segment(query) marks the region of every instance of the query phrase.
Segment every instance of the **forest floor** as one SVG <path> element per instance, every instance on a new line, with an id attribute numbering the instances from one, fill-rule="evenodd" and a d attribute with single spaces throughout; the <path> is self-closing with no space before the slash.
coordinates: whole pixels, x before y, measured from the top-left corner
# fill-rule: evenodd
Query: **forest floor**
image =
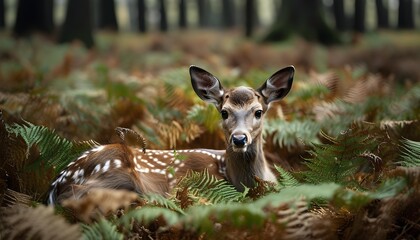
<path id="1" fill-rule="evenodd" d="M 96 34 L 96 48 L 87 51 L 81 44 L 57 45 L 41 36 L 19 41 L 0 32 L 0 107 L 2 114 L 0 133 L 0 186 L 2 210 L 6 213 L 0 220 L 0 230 L 4 230 L 5 238 L 53 236 L 29 224 L 38 216 L 44 217 L 46 225 L 57 221 L 56 229 L 66 229 L 76 236 L 91 238 L 98 234 L 112 234 L 117 238 L 149 237 L 162 239 L 209 238 L 219 235 L 226 239 L 282 236 L 289 239 L 315 238 L 352 239 L 371 233 L 373 239 L 388 239 L 411 238 L 420 235 L 420 213 L 415 201 L 420 200 L 420 32 L 389 31 L 353 36 L 349 44 L 326 47 L 296 38 L 284 42 L 266 43 L 243 39 L 236 32 L 188 31 L 164 34 L 152 33 L 146 35 L 102 33 Z M 197 186 L 197 191 L 189 190 L 188 198 L 194 204 L 181 210 L 182 201 L 175 192 L 168 200 L 148 195 L 137 207 L 123 206 L 132 209 L 98 218 L 93 221 L 82 221 L 84 213 L 76 211 L 71 214 L 62 209 L 52 209 L 38 205 L 44 200 L 50 184 L 68 159 L 56 159 L 52 162 L 44 157 L 53 155 L 39 138 L 54 144 L 63 140 L 71 142 L 93 140 L 103 144 L 116 141 L 115 127 L 127 127 L 141 133 L 148 142 L 148 147 L 161 149 L 204 148 L 224 149 L 225 143 L 219 125 L 219 114 L 214 107 L 203 104 L 196 96 L 190 84 L 188 67 L 195 64 L 215 74 L 226 87 L 244 85 L 258 88 L 274 71 L 293 64 L 296 70 L 293 88 L 285 100 L 273 105 L 266 119 L 264 133 L 266 158 L 277 167 L 279 182 L 275 187 L 266 185 L 252 192 L 255 196 L 244 196 L 219 203 L 199 192 L 210 186 Z M 109 202 L 121 201 L 120 193 L 112 193 Z M 187 182 L 198 177 L 209 178 L 201 175 L 183 179 Z M 15 207 L 16 203 L 32 207 L 23 209 Z M 89 200 L 96 204 L 104 199 Z M 70 228 L 63 218 L 73 223 Z M 154 206 L 155 212 L 147 211 Z"/>

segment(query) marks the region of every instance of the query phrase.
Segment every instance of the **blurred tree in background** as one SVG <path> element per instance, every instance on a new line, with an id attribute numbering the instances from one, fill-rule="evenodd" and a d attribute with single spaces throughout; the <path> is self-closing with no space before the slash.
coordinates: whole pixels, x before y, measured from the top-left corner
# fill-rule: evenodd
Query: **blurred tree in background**
<path id="1" fill-rule="evenodd" d="M 53 0 L 30 0 L 32 1 L 19 0 L 18 3 L 15 23 L 13 31 L 16 36 L 28 36 L 34 32 L 39 32 L 48 35 L 52 34 L 54 29 L 53 16 Z"/>
<path id="2" fill-rule="evenodd" d="M 66 15 L 63 25 L 56 29 L 53 14 L 55 6 L 53 0 L 37 0 L 29 1 L 17 0 L 16 14 L 13 30 L 14 34 L 19 37 L 29 36 L 33 32 L 38 32 L 51 36 L 60 29 L 57 38 L 58 42 L 66 42 L 77 39 L 91 47 L 94 43 L 93 38 L 94 31 L 104 29 L 116 31 L 120 28 L 116 10 L 118 5 L 127 6 L 131 9 L 125 13 L 139 32 L 143 33 L 156 30 L 165 32 L 177 29 L 205 28 L 234 29 L 243 31 L 245 37 L 263 38 L 270 41 L 282 41 L 292 36 L 298 36 L 307 40 L 329 45 L 343 42 L 342 33 L 347 32 L 362 33 L 372 30 L 372 16 L 375 16 L 377 29 L 415 29 L 415 20 L 419 17 L 418 4 L 412 0 L 377 0 L 373 1 L 359 0 L 350 1 L 338 0 L 327 1 L 317 0 L 297 0 L 267 1 L 263 2 L 252 0 L 224 0 L 219 2 L 206 0 L 175 0 L 171 1 L 161 0 L 86 0 L 83 9 L 76 11 L 69 9 L 74 5 L 80 5 L 67 0 Z M 0 0 L 0 29 L 5 27 L 7 12 L 15 10 L 9 8 L 6 12 L 4 0 Z M 375 11 L 367 7 L 375 5 Z M 268 10 L 260 10 L 263 5 Z M 78 21 L 77 25 L 71 22 Z"/>
<path id="3" fill-rule="evenodd" d="M 235 15 L 236 10 L 235 1 L 233 0 L 223 0 L 222 5 L 223 3 L 223 27 L 227 29 L 231 28 L 235 26 L 235 19 L 236 13 Z"/>
<path id="4" fill-rule="evenodd" d="M 179 26 L 181 29 L 185 29 L 187 26 L 187 11 L 186 0 L 179 0 Z"/>
<path id="5" fill-rule="evenodd" d="M 377 27 L 381 29 L 385 29 L 389 27 L 389 18 L 388 5 L 388 1 L 381 0 L 377 0 L 375 1 L 376 5 L 377 23 Z"/>
<path id="6" fill-rule="evenodd" d="M 5 5 L 4 0 L 0 0 L 0 30 L 5 28 L 6 24 L 5 19 Z"/>
<path id="7" fill-rule="evenodd" d="M 333 5 L 333 9 L 335 21 L 335 26 L 338 31 L 343 31 L 347 30 L 348 26 L 347 19 L 345 12 L 344 5 L 344 0 L 334 0 Z"/>
<path id="8" fill-rule="evenodd" d="M 67 43 L 75 40 L 79 40 L 85 44 L 89 48 L 94 45 L 93 32 L 92 6 L 92 2 L 88 0 L 72 0 L 67 2 L 67 7 L 66 16 L 61 30 L 58 38 L 58 42 L 63 43 Z"/>
<path id="9" fill-rule="evenodd" d="M 165 0 L 159 0 L 159 5 L 160 25 L 160 29 L 162 32 L 166 32 L 168 29 L 168 24 L 166 2 Z"/>
<path id="10" fill-rule="evenodd" d="M 116 8 L 114 0 L 101 0 L 98 2 L 99 8 L 99 13 L 98 11 L 99 17 L 98 28 L 101 29 L 116 31 L 118 30 L 118 26 L 115 9 Z"/>
<path id="11" fill-rule="evenodd" d="M 138 26 L 139 30 L 141 33 L 145 33 L 147 30 L 146 13 L 147 12 L 146 7 L 146 1 L 144 0 L 137 0 L 138 8 L 137 7 L 138 13 L 137 11 L 138 19 Z"/>
<path id="12" fill-rule="evenodd" d="M 325 15 L 321 0 L 282 0 L 281 12 L 278 15 L 276 21 L 266 37 L 266 40 L 273 41 L 277 41 L 286 39 L 291 35 L 298 35 L 310 41 L 317 41 L 326 44 L 331 44 L 338 43 L 339 41 L 338 33 L 330 26 L 328 24 L 325 18 Z"/>
<path id="13" fill-rule="evenodd" d="M 354 31 L 360 33 L 366 32 L 365 31 L 365 25 L 366 7 L 366 0 L 355 0 L 354 27 Z"/>
<path id="14" fill-rule="evenodd" d="M 399 4 L 398 21 L 398 28 L 403 29 L 413 29 L 414 27 L 414 18 L 413 14 L 414 8 L 413 1 L 411 0 L 399 0 Z"/>

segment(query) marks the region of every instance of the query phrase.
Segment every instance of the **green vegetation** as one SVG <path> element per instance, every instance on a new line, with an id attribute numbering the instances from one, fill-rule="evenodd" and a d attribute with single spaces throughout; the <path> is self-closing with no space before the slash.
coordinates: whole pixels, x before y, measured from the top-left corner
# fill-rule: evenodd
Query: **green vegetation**
<path id="1" fill-rule="evenodd" d="M 0 127 L 0 189 L 1 195 L 0 238 L 11 239 L 19 238 L 96 239 L 136 239 L 140 238 L 165 239 L 282 239 L 356 239 L 368 235 L 373 239 L 413 238 L 419 236 L 420 166 L 420 90 L 418 66 L 420 41 L 406 40 L 420 37 L 410 32 L 401 45 L 390 33 L 368 36 L 360 46 L 329 49 L 299 41 L 291 43 L 289 47 L 276 45 L 261 45 L 214 33 L 202 32 L 198 35 L 187 33 L 168 33 L 168 38 L 152 34 L 142 37 L 131 35 L 115 36 L 100 34 L 97 48 L 89 51 L 78 45 L 56 46 L 38 38 L 15 42 L 5 37 L 0 38 L 0 108 L 2 112 Z M 202 66 L 218 76 L 225 86 L 247 85 L 257 87 L 278 68 L 291 64 L 296 65 L 297 73 L 292 91 L 281 103 L 274 103 L 266 118 L 264 134 L 266 155 L 278 174 L 278 184 L 271 184 L 256 178 L 258 187 L 239 193 L 225 181 L 216 179 L 207 172 L 190 172 L 181 179 L 167 198 L 155 195 L 140 196 L 124 191 L 111 190 L 95 191 L 82 199 L 69 201 L 62 207 L 46 207 L 41 204 L 54 177 L 81 152 L 93 145 L 114 142 L 117 138 L 114 129 L 118 127 L 130 128 L 144 136 L 150 149 L 224 148 L 223 134 L 218 126 L 219 115 L 213 106 L 207 106 L 196 97 L 190 85 L 188 70 L 190 64 Z M 379 40 L 380 46 L 373 48 L 374 38 Z"/>

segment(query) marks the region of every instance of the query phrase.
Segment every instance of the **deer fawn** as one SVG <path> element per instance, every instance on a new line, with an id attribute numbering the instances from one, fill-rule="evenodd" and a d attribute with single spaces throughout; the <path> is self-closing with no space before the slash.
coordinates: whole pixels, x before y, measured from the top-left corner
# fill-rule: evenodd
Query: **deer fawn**
<path id="1" fill-rule="evenodd" d="M 275 176 L 270 169 L 264 155 L 262 133 L 264 115 L 268 109 L 270 103 L 281 99 L 287 95 L 291 88 L 294 74 L 294 67 L 290 66 L 282 69 L 273 74 L 261 87 L 255 90 L 248 87 L 238 87 L 230 89 L 224 89 L 218 79 L 208 72 L 195 66 L 191 66 L 189 70 L 194 91 L 202 100 L 214 104 L 222 116 L 222 125 L 226 140 L 227 146 L 226 150 L 195 149 L 187 150 L 148 150 L 144 153 L 142 149 L 130 147 L 124 144 L 117 144 L 103 145 L 92 149 L 84 153 L 75 161 L 69 164 L 66 169 L 61 172 L 52 184 L 47 200 L 48 204 L 56 204 L 67 198 L 80 198 L 90 190 L 96 188 L 124 189 L 140 193 L 155 193 L 164 195 L 170 191 L 176 181 L 177 177 L 184 175 L 188 170 L 199 171 L 207 170 L 218 178 L 223 178 L 230 182 L 238 191 L 243 191 L 245 187 L 254 187 L 254 175 L 266 181 L 276 181 Z M 178 154 L 184 156 L 183 160 L 176 158 Z"/>

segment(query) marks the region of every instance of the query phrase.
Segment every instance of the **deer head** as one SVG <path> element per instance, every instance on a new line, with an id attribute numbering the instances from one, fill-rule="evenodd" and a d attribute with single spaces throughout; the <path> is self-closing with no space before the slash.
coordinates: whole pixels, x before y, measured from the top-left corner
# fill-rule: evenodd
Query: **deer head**
<path id="1" fill-rule="evenodd" d="M 278 71 L 265 81 L 260 88 L 254 89 L 247 87 L 238 87 L 225 90 L 218 79 L 210 73 L 196 66 L 190 66 L 190 72 L 193 89 L 200 98 L 207 102 L 214 104 L 220 112 L 222 119 L 222 124 L 226 139 L 229 148 L 236 152 L 246 152 L 249 145 L 253 144 L 254 140 L 261 136 L 264 116 L 269 107 L 270 103 L 281 99 L 287 95 L 291 88 L 294 74 L 294 66 L 289 66 Z"/>
<path id="2" fill-rule="evenodd" d="M 256 176 L 266 180 L 275 180 L 275 178 L 267 166 L 262 149 L 262 135 L 264 115 L 272 102 L 280 100 L 287 95 L 291 88 L 294 74 L 294 67 L 290 66 L 282 69 L 276 72 L 261 85 L 258 89 L 254 89 L 247 87 L 237 87 L 230 89 L 224 89 L 218 79 L 210 73 L 196 66 L 190 66 L 190 73 L 193 89 L 200 98 L 207 102 L 214 104 L 220 113 L 222 118 L 222 127 L 224 132 L 227 145 L 226 152 L 227 177 L 239 191 L 243 189 L 242 184 L 248 186 L 253 186 L 253 177 Z"/>

